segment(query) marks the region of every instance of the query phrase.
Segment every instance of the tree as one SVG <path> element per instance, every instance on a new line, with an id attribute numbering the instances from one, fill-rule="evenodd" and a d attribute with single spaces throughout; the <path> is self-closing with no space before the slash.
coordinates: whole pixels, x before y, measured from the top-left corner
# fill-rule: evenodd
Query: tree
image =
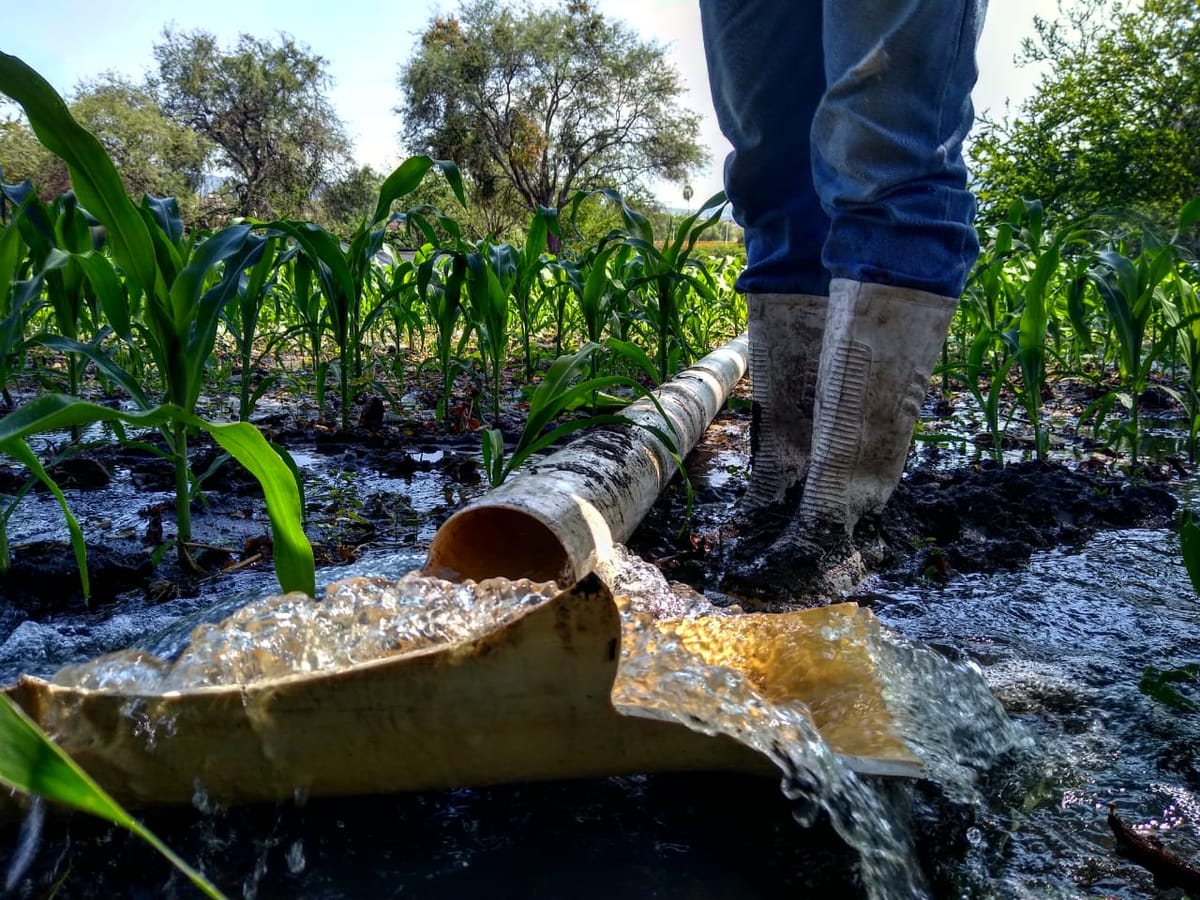
<path id="1" fill-rule="evenodd" d="M 527 211 L 541 206 L 562 208 L 576 190 L 604 187 L 632 190 L 654 177 L 679 181 L 706 159 L 698 142 L 699 116 L 678 106 L 683 81 L 659 44 L 644 41 L 625 23 L 608 21 L 584 0 L 572 0 L 557 8 L 519 11 L 497 0 L 468 0 L 457 15 L 433 18 L 421 37 L 419 47 L 399 75 L 404 101 L 396 111 L 404 117 L 402 136 L 410 151 L 455 159 L 471 183 L 474 203 L 490 206 L 503 200 L 506 189 L 514 192 Z"/>
<path id="2" fill-rule="evenodd" d="M 321 191 L 320 198 L 326 220 L 332 225 L 334 230 L 345 235 L 351 234 L 361 221 L 374 213 L 385 176 L 369 166 L 353 168 L 329 184 Z"/>
<path id="3" fill-rule="evenodd" d="M 73 117 L 97 137 L 116 165 L 127 192 L 137 200 L 145 194 L 177 197 L 186 211 L 194 199 L 207 150 L 201 138 L 191 129 L 177 124 L 167 117 L 149 90 L 111 72 L 79 84 L 69 105 Z M 45 198 L 56 196 L 71 188 L 65 164 L 44 149 L 23 120 L 13 117 L 0 124 L 0 163 L 5 169 L 5 179 L 12 182 L 30 179 Z"/>
<path id="4" fill-rule="evenodd" d="M 1022 62 L 1048 64 L 1049 70 L 1013 121 L 983 120 L 970 149 L 983 221 L 997 221 L 1015 198 L 1041 199 L 1056 214 L 1073 217 L 1107 207 L 1131 207 L 1154 216 L 1173 218 L 1184 202 L 1200 193 L 1200 59 L 1200 21 L 1194 0 L 1147 0 L 1136 8 L 1125 8 L 1111 0 L 1080 0 L 1060 20 L 1035 19 L 1036 37 L 1024 41 Z"/>
<path id="5" fill-rule="evenodd" d="M 341 124 L 325 94 L 329 79 L 325 71 L 326 61 L 283 34 L 277 44 L 242 34 L 234 50 L 221 51 L 213 34 L 200 30 L 180 34 L 168 28 L 153 49 L 159 72 L 153 81 L 164 109 L 171 117 L 207 138 L 216 149 L 215 163 L 230 173 L 223 186 L 230 198 L 228 214 L 266 218 L 301 215 L 308 211 L 318 191 L 341 171 L 348 159 L 348 144 Z"/>

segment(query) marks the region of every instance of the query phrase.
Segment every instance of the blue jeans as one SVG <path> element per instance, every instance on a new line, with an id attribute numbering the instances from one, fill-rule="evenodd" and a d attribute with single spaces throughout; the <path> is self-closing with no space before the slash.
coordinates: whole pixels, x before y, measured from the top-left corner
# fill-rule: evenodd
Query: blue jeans
<path id="1" fill-rule="evenodd" d="M 747 266 L 737 285 L 745 292 L 826 294 L 830 277 L 912 288 L 958 298 L 980 249 L 973 223 L 976 202 L 968 187 L 961 146 L 975 116 L 969 95 L 977 77 L 975 50 L 987 0 L 699 0 L 711 84 L 719 124 L 734 147 L 725 164 L 726 187 L 735 218 L 745 229 Z"/>

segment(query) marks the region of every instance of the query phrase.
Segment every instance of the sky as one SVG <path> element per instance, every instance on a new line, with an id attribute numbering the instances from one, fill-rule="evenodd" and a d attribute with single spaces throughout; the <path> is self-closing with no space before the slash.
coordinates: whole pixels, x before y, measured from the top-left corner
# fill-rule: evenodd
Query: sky
<path id="1" fill-rule="evenodd" d="M 367 5 L 357 16 L 340 4 L 310 0 L 206 0 L 196 3 L 157 4 L 138 0 L 63 0 L 48 7 L 30 0 L 9 0 L 0 32 L 0 50 L 21 57 L 66 96 L 78 82 L 111 70 L 138 80 L 153 69 L 152 47 L 168 24 L 179 30 L 202 28 L 215 34 L 223 47 L 233 47 L 240 32 L 268 39 L 285 32 L 327 60 L 332 83 L 330 98 L 354 144 L 357 161 L 388 173 L 404 159 L 396 141 L 401 122 L 393 110 L 401 100 L 396 84 L 399 66 L 408 58 L 417 36 L 433 15 L 454 10 L 457 4 L 446 0 L 401 0 Z M 701 140 L 711 155 L 710 165 L 691 180 L 696 203 L 721 189 L 721 164 L 730 147 L 717 127 L 708 91 L 697 0 L 595 0 L 605 15 L 623 20 L 666 47 L 689 88 L 681 103 L 702 116 Z M 1057 0 L 1008 0 L 991 4 L 978 53 L 980 76 L 974 95 L 976 110 L 1001 116 L 1009 103 L 1014 111 L 1034 87 L 1041 72 L 1012 63 L 1022 38 L 1033 34 L 1033 15 L 1056 16 Z M 654 193 L 666 206 L 684 206 L 681 184 L 658 184 Z"/>

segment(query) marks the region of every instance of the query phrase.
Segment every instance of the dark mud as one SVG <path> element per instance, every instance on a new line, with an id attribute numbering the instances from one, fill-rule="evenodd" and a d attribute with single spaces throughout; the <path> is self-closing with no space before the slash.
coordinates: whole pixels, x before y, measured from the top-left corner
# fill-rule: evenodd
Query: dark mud
<path id="1" fill-rule="evenodd" d="M 870 571 L 919 578 L 948 579 L 959 573 L 1013 569 L 1027 563 L 1034 552 L 1059 547 L 1078 547 L 1100 530 L 1171 525 L 1178 505 L 1168 480 L 1183 468 L 1178 461 L 1128 474 L 1103 468 L 1057 462 L 1018 461 L 1001 465 L 989 459 L 962 458 L 960 464 L 947 467 L 943 453 L 931 453 L 923 460 L 910 458 L 909 468 L 883 512 L 860 522 L 854 537 Z M 732 410 L 721 413 L 687 464 L 696 496 L 689 520 L 686 493 L 681 484 L 672 485 L 647 516 L 629 544 L 634 551 L 657 564 L 669 577 L 720 598 L 720 582 L 727 568 L 766 545 L 783 526 L 778 516 L 747 521 L 738 517 L 737 504 L 748 483 L 748 413 Z"/>

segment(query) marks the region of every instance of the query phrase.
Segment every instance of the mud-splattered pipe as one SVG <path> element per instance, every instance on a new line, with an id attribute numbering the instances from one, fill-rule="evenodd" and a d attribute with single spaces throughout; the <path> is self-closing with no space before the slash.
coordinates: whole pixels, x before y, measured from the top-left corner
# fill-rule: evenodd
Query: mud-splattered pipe
<path id="1" fill-rule="evenodd" d="M 453 515 L 440 527 L 431 544 L 425 570 L 445 577 L 479 579 L 498 576 L 573 584 L 611 551 L 612 543 L 627 540 L 676 471 L 670 449 L 645 427 L 598 426 Z M 676 448 L 682 457 L 692 450 L 747 368 L 748 342 L 744 333 L 683 371 L 654 392 L 677 437 Z M 645 398 L 629 405 L 619 414 L 635 423 L 650 425 L 671 434 L 654 404 Z"/>

